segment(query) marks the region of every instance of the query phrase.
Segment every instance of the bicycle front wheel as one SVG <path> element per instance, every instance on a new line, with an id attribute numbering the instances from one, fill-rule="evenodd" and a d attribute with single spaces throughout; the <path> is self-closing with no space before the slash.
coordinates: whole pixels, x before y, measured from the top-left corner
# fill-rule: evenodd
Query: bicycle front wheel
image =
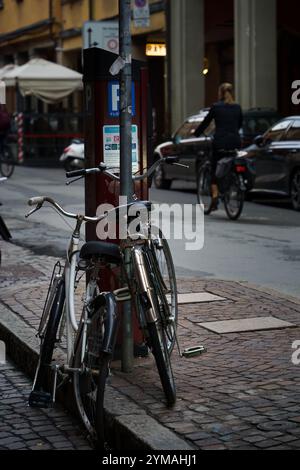
<path id="1" fill-rule="evenodd" d="M 157 277 L 161 277 L 161 285 L 169 305 L 168 313 L 169 317 L 166 327 L 167 343 L 169 352 L 171 353 L 174 347 L 176 339 L 176 333 L 178 321 L 178 298 L 176 278 L 175 270 L 170 249 L 168 244 L 161 231 L 159 231 L 158 236 L 154 238 L 152 242 L 153 252 L 155 254 L 154 261 L 154 268 L 156 271 Z"/>
<path id="2" fill-rule="evenodd" d="M 11 177 L 14 171 L 14 166 L 15 168 L 13 156 L 10 148 L 6 146 L 5 146 L 3 154 L 1 157 L 0 162 L 0 172 L 2 176 L 7 178 Z"/>
<path id="3" fill-rule="evenodd" d="M 238 178 L 235 174 L 230 183 L 228 190 L 226 190 L 224 197 L 224 204 L 227 215 L 230 220 L 238 220 L 241 215 L 243 208 L 244 204 L 245 192 L 241 190 Z"/>
<path id="4" fill-rule="evenodd" d="M 200 170 L 198 175 L 197 182 L 197 196 L 199 204 L 203 205 L 204 209 L 204 214 L 208 216 L 211 212 L 213 207 L 213 202 L 211 188 L 211 184 L 212 178 L 210 165 L 203 165 Z"/>

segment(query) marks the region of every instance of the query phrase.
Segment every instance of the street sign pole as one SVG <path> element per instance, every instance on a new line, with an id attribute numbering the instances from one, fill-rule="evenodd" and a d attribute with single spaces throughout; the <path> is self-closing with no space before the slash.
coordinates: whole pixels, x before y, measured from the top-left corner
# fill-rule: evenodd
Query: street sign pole
<path id="1" fill-rule="evenodd" d="M 130 31 L 131 19 L 131 0 L 119 0 L 119 53 L 124 65 L 120 72 L 120 194 L 127 197 L 130 202 L 133 193 L 132 178 L 132 139 L 131 135 L 132 127 L 131 88 L 132 79 L 131 56 L 131 35 Z M 133 367 L 133 336 L 132 325 L 131 302 L 125 302 L 123 306 L 123 327 L 122 350 L 122 372 L 130 372 Z M 125 265 L 130 270 L 129 259 L 129 253 L 125 253 Z"/>

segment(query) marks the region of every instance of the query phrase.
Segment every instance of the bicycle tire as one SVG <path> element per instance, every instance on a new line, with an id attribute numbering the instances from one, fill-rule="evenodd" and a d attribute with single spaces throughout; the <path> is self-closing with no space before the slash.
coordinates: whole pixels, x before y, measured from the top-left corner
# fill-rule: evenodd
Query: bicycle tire
<path id="1" fill-rule="evenodd" d="M 10 148 L 6 146 L 5 146 L 4 150 L 4 154 L 0 159 L 0 172 L 2 176 L 7 178 L 11 177 L 14 172 L 15 167 L 14 162 L 13 156 Z"/>
<path id="2" fill-rule="evenodd" d="M 104 396 L 106 381 L 109 369 L 109 362 L 111 358 L 108 354 L 100 353 L 101 341 L 101 337 L 98 333 L 104 321 L 105 311 L 105 307 L 101 307 L 92 317 L 87 336 L 86 349 L 84 359 L 85 368 L 80 372 L 74 372 L 73 379 L 73 387 L 78 411 L 82 421 L 93 440 L 97 448 L 103 448 L 105 443 L 104 420 Z M 81 357 L 83 334 L 83 326 L 81 323 L 75 347 L 73 366 L 75 369 L 82 368 Z M 89 333 L 93 331 L 97 334 L 94 337 Z M 98 369 L 98 378 L 95 373 L 92 372 Z M 94 296 L 98 295 L 96 290 Z"/>
<path id="3" fill-rule="evenodd" d="M 239 219 L 242 213 L 243 207 L 244 206 L 245 192 L 241 190 L 241 189 L 237 178 L 235 174 L 231 181 L 229 187 L 226 191 L 224 197 L 224 204 L 225 210 L 227 215 L 230 220 L 235 221 Z M 236 194 L 236 195 L 237 206 L 235 211 L 234 208 L 231 208 L 231 198 L 232 192 L 235 188 Z"/>
<path id="4" fill-rule="evenodd" d="M 110 358 L 107 354 L 102 354 L 100 358 L 99 365 L 99 371 L 97 391 L 96 405 L 97 409 L 96 420 L 96 429 L 97 437 L 96 446 L 99 451 L 105 449 L 106 442 L 105 423 L 104 401 L 107 378 L 109 374 L 109 368 Z"/>
<path id="5" fill-rule="evenodd" d="M 170 356 L 172 355 L 168 347 L 165 309 L 168 308 L 168 302 L 159 279 L 155 275 L 155 266 L 153 269 L 153 261 L 151 258 L 152 251 L 144 250 L 143 254 L 148 274 L 148 282 L 150 287 L 153 292 L 153 297 L 154 303 L 153 308 L 155 308 L 157 320 L 156 322 L 147 322 L 148 344 L 154 357 L 168 406 L 173 406 L 176 401 L 176 388 L 172 368 Z"/>
<path id="6" fill-rule="evenodd" d="M 197 183 L 197 195 L 198 203 L 204 207 L 204 214 L 209 216 L 212 211 L 213 205 L 213 201 L 211 191 L 211 167 L 206 164 L 201 167 L 198 174 Z"/>
<path id="7" fill-rule="evenodd" d="M 49 316 L 41 344 L 38 366 L 37 366 L 34 383 L 32 391 L 47 391 L 49 390 L 47 374 L 51 365 L 57 334 L 64 306 L 65 292 L 65 284 L 63 279 L 58 283 L 57 289 L 50 311 Z"/>
<path id="8" fill-rule="evenodd" d="M 178 297 L 176 275 L 173 261 L 170 249 L 167 241 L 159 229 L 158 237 L 155 237 L 153 241 L 153 249 L 155 253 L 155 258 L 157 261 L 157 268 L 159 271 L 165 285 L 164 293 L 171 298 L 169 304 L 171 307 L 170 315 L 174 318 L 174 324 L 169 326 L 168 340 L 169 338 L 168 349 L 171 354 L 176 341 L 176 331 L 178 323 Z M 175 331 L 171 332 L 173 328 Z M 163 257 L 165 259 L 164 263 Z"/>
<path id="9" fill-rule="evenodd" d="M 167 401 L 167 405 L 170 407 L 174 405 L 176 401 L 176 388 L 173 374 L 170 360 L 170 356 L 168 350 L 165 338 L 163 329 L 159 329 L 157 323 L 149 323 L 147 326 L 149 337 L 149 345 L 155 360 L 164 392 Z"/>

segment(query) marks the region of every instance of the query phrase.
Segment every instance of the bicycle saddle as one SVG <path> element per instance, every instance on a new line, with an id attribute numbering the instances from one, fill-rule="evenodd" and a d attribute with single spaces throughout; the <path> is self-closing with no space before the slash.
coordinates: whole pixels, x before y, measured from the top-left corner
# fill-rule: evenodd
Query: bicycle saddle
<path id="1" fill-rule="evenodd" d="M 107 262 L 120 264 L 119 263 L 121 260 L 120 250 L 118 245 L 111 243 L 99 241 L 92 241 L 84 244 L 80 251 L 80 258 L 88 260 L 95 256 L 104 257 Z"/>

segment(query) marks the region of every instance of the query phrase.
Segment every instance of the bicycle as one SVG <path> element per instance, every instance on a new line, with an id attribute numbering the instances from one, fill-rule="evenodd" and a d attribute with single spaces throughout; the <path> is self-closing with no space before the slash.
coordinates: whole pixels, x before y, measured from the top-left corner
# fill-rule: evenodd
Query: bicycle
<path id="1" fill-rule="evenodd" d="M 222 178 L 218 180 L 219 194 L 219 198 L 224 204 L 225 210 L 227 215 L 230 220 L 238 220 L 242 213 L 245 198 L 245 194 L 249 187 L 248 177 L 249 178 L 247 162 L 243 157 L 245 156 L 245 152 L 235 151 L 221 151 L 224 157 L 228 166 L 228 171 Z M 206 160 L 201 167 L 197 179 L 197 196 L 199 204 L 202 204 L 204 208 L 204 215 L 210 215 L 213 209 L 213 204 L 211 191 L 212 171 L 212 165 L 210 160 Z"/>
<path id="2" fill-rule="evenodd" d="M 97 223 L 107 218 L 108 214 L 103 214 L 98 217 L 91 217 L 66 212 L 59 204 L 49 197 L 34 197 L 27 202 L 31 206 L 35 206 L 26 217 L 41 209 L 46 201 L 62 215 L 77 222 L 69 242 L 65 264 L 57 263 L 53 271 L 38 331 L 41 342 L 40 354 L 29 402 L 32 407 L 47 407 L 54 403 L 57 390 L 72 377 L 75 398 L 80 417 L 93 440 L 101 447 L 105 441 L 103 399 L 110 362 L 114 353 L 117 329 L 120 318 L 117 305 L 122 302 L 134 299 L 139 323 L 147 345 L 153 353 L 168 406 L 172 406 L 176 399 L 176 390 L 170 358 L 176 339 L 176 333 L 178 313 L 176 277 L 169 247 L 161 232 L 153 237 L 143 236 L 137 240 L 133 240 L 129 237 L 121 241 L 120 247 L 115 244 L 101 241 L 86 242 L 79 251 L 80 230 L 83 223 Z M 103 266 L 121 266 L 127 285 L 112 292 L 101 292 L 99 286 L 99 277 Z M 74 295 L 81 274 L 85 272 L 88 277 L 81 316 L 78 323 L 75 316 Z M 81 177 L 96 173 L 103 173 L 118 181 L 118 176 L 111 172 L 101 163 L 98 168 L 69 172 L 66 177 Z M 51 364 L 55 347 L 64 340 L 64 330 L 66 334 L 67 364 Z M 150 176 L 160 162 L 156 162 L 147 172 L 132 179 L 138 181 Z M 133 201 L 127 205 L 113 209 L 118 213 L 125 207 L 126 211 L 137 201 Z M 149 212 L 152 206 L 149 201 L 139 202 Z M 167 158 L 167 163 L 175 163 L 173 158 Z M 130 266 L 130 273 L 124 268 Z"/>
<path id="3" fill-rule="evenodd" d="M 6 241 L 10 241 L 10 240 L 12 237 L 1 215 L 0 216 L 0 236 Z M 8 178 L 4 177 L 0 177 L 0 183 L 4 182 Z M 2 259 L 1 246 L 0 244 L 0 267 L 1 265 Z M 2 205 L 1 201 L 0 203 L 0 207 Z"/>
<path id="4" fill-rule="evenodd" d="M 14 171 L 15 167 L 14 159 L 11 148 L 8 144 L 4 144 L 3 147 L 3 151 L 0 155 L 0 173 L 2 176 L 7 178 L 11 177 Z"/>

